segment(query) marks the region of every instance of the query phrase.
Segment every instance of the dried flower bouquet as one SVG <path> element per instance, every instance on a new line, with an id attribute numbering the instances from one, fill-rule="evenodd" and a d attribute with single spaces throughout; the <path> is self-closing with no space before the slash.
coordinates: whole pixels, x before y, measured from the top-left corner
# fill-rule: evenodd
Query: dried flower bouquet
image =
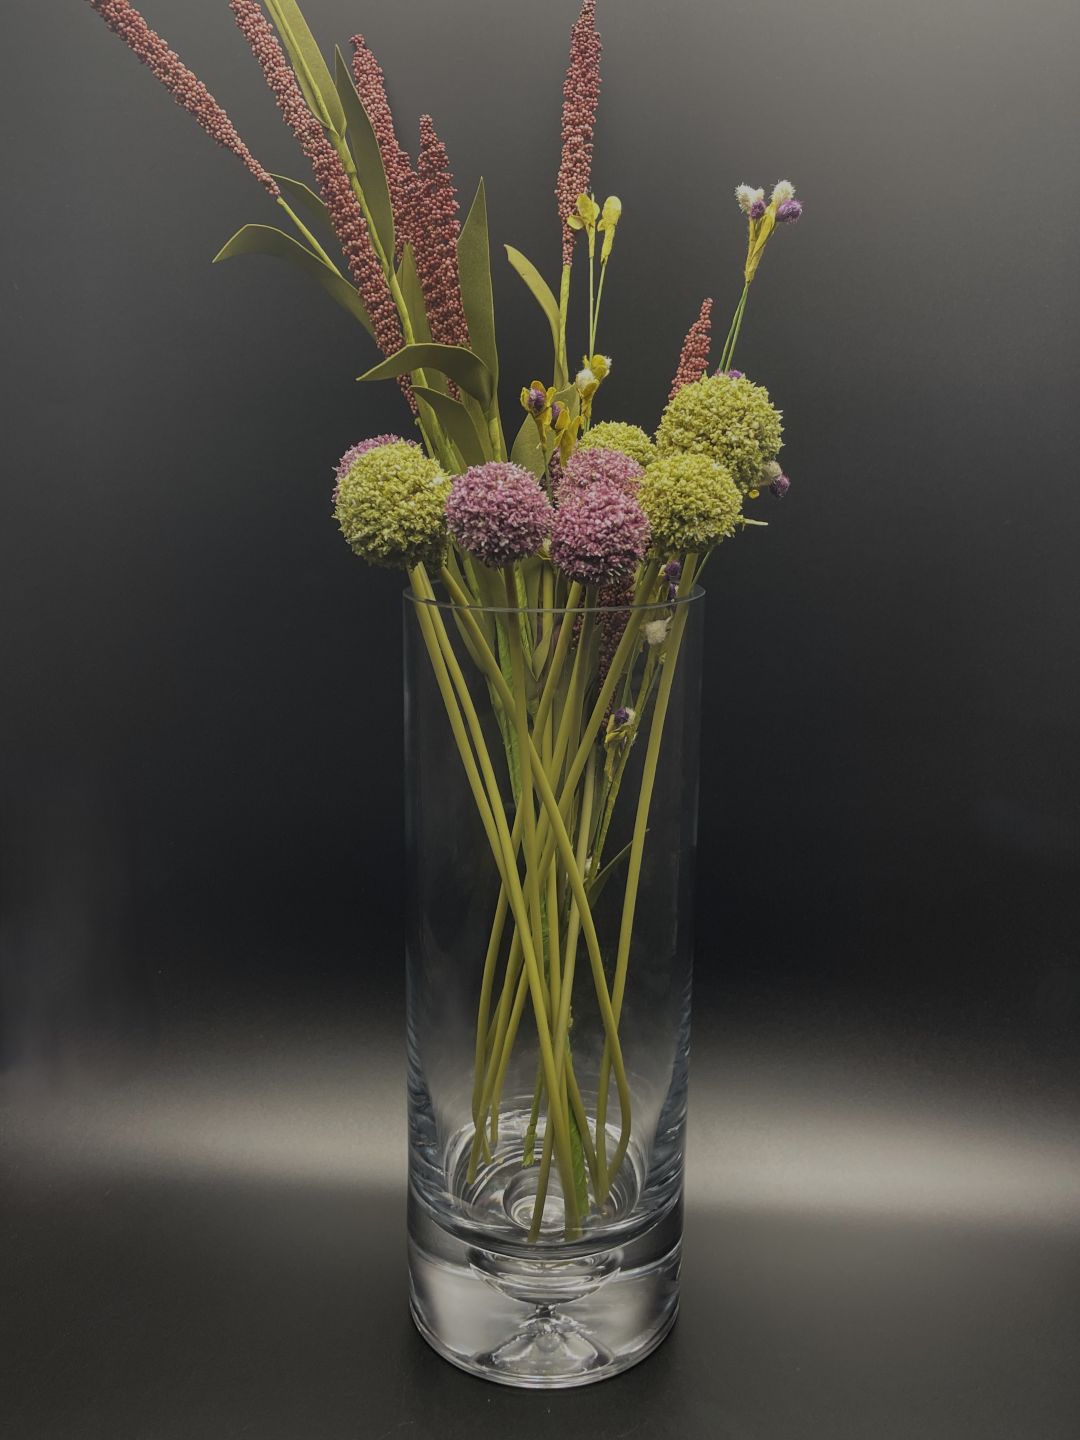
<path id="1" fill-rule="evenodd" d="M 415 611 L 500 887 L 479 976 L 469 1180 L 497 1146 L 502 1085 L 528 1006 L 537 1041 L 537 1081 L 522 1163 L 540 1165 L 530 1237 L 539 1236 L 555 1167 L 568 1240 L 605 1201 L 630 1145 L 634 1117 L 619 1031 L 658 756 L 691 593 L 714 549 L 751 523 L 743 508 L 764 490 L 782 498 L 790 486 L 778 463 L 782 421 L 767 392 L 732 367 L 750 288 L 772 234 L 802 214 L 791 183 L 735 191 L 748 228 L 743 286 L 715 371 L 709 373 L 712 300 L 706 299 L 686 338 L 667 403 L 653 437 L 632 422 L 593 420 L 613 362 L 598 349 L 602 301 L 623 207 L 615 195 L 598 204 L 590 188 L 601 51 L 593 0 L 585 0 L 571 34 L 556 192 L 562 263 L 557 295 L 523 253 L 507 245 L 506 257 L 538 303 L 551 329 L 550 378 L 521 386 L 519 424 L 509 444 L 502 425 L 484 182 L 462 223 L 445 148 L 429 116 L 421 116 L 416 163 L 399 142 L 379 66 L 361 35 L 353 36 L 351 65 L 338 49 L 332 73 L 294 0 L 230 0 L 230 7 L 311 169 L 314 185 L 266 172 L 244 144 L 219 104 L 126 0 L 88 2 L 215 140 L 235 154 L 285 213 L 295 234 L 264 224 L 245 225 L 215 258 L 270 254 L 303 270 L 366 329 L 384 358 L 359 378 L 396 380 L 418 439 L 384 434 L 355 444 L 338 462 L 332 505 L 353 552 L 373 564 L 403 569 L 417 601 Z M 583 1096 L 574 1064 L 574 1007 L 597 1006 L 605 1042 L 595 1092 Z M 640 738 L 645 746 L 629 841 L 614 857 L 607 853 L 611 822 L 631 751 Z M 600 889 L 617 876 L 622 885 L 621 923 L 615 953 L 603 954 L 592 913 Z M 501 751 L 492 755 L 449 624 L 487 687 L 499 722 Z M 575 260 L 584 264 L 585 323 L 579 331 L 569 321 Z M 330 255 L 316 233 L 333 233 L 341 259 Z M 582 365 L 570 366 L 570 334 L 577 333 Z M 576 976 L 583 951 L 587 983 Z"/>

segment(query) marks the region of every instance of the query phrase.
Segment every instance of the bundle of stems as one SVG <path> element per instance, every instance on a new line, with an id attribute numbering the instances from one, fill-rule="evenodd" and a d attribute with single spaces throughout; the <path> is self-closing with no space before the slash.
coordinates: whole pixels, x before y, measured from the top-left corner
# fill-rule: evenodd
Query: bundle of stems
<path id="1" fill-rule="evenodd" d="M 452 551 L 438 578 L 453 606 L 438 605 L 430 574 L 422 563 L 409 571 L 419 625 L 500 882 L 483 967 L 477 1016 L 472 1111 L 475 1125 L 467 1175 L 471 1183 L 498 1143 L 501 1091 L 526 1009 L 531 1006 L 540 1058 L 525 1163 L 530 1163 L 541 1110 L 546 1114 L 530 1239 L 540 1235 L 554 1162 L 560 1177 L 566 1239 L 576 1238 L 592 1205 L 603 1206 L 631 1142 L 632 1107 L 619 1033 L 646 833 L 665 721 L 698 557 L 681 557 L 681 581 L 673 601 L 657 559 L 641 565 L 615 655 L 601 668 L 595 588 L 567 582 L 545 562 L 540 588 L 552 603 L 534 611 L 519 605 L 525 585 L 519 564 L 495 573 Z M 630 846 L 617 863 L 626 867 L 622 915 L 610 986 L 593 916 L 592 897 L 605 874 L 604 845 L 633 744 L 644 727 L 647 738 Z M 570 1036 L 575 1003 L 586 1004 L 586 986 L 575 984 L 582 945 L 605 1039 L 596 1100 L 588 1107 L 576 1076 Z M 503 763 L 493 760 L 459 652 L 462 648 L 486 683 L 505 739 Z M 643 641 L 642 626 L 656 620 L 667 622 L 666 639 L 652 646 Z M 606 1117 L 613 1083 L 618 1107 L 618 1136 L 609 1135 Z M 460 633 L 458 646 L 447 629 L 447 616 Z M 628 722 L 614 724 L 615 703 Z"/>

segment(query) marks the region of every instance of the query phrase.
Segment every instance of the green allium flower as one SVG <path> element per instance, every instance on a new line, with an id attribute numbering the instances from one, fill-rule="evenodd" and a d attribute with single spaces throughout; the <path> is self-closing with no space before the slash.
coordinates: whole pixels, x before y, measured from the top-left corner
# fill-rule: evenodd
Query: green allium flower
<path id="1" fill-rule="evenodd" d="M 400 442 L 380 446 L 357 457 L 340 480 L 334 513 L 346 541 L 357 555 L 370 563 L 387 567 L 412 566 L 422 561 L 440 565 L 446 545 L 445 504 L 450 491 L 450 481 L 437 464 L 414 445 Z"/>
<path id="2" fill-rule="evenodd" d="M 707 551 L 722 540 L 733 535 L 741 511 L 742 497 L 728 470 L 704 454 L 676 454 L 656 460 L 646 471 L 640 483 L 638 499 L 651 527 L 654 550 L 659 553 Z"/>
<path id="3" fill-rule="evenodd" d="M 705 377 L 680 389 L 668 404 L 657 431 L 657 447 L 661 457 L 684 453 L 707 455 L 725 467 L 743 494 L 753 488 L 764 465 L 775 457 L 782 444 L 781 413 L 771 404 L 767 390 L 743 378 L 732 378 L 724 374 Z"/>
<path id="4" fill-rule="evenodd" d="M 656 457 L 656 448 L 652 440 L 644 430 L 637 426 L 626 422 L 610 421 L 599 423 L 589 429 L 579 442 L 579 449 L 601 449 L 618 451 L 629 456 L 645 469 Z"/>

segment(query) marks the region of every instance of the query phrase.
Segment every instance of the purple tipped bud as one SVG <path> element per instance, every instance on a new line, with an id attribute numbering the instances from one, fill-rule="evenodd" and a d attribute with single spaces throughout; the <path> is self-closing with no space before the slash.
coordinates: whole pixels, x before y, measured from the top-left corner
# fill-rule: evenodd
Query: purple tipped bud
<path id="1" fill-rule="evenodd" d="M 719 372 L 724 374 L 729 378 L 736 380 L 745 378 L 745 373 L 737 369 L 730 369 L 725 372 Z"/>
<path id="2" fill-rule="evenodd" d="M 547 397 L 545 391 L 537 387 L 531 387 L 527 393 L 526 407 L 531 414 L 536 415 L 542 414 L 547 405 Z"/>
<path id="3" fill-rule="evenodd" d="M 551 410 L 551 423 L 554 427 L 558 422 L 561 416 L 564 407 L 557 401 L 552 401 Z"/>
<path id="4" fill-rule="evenodd" d="M 678 597 L 678 589 L 677 585 L 673 583 L 669 583 L 667 590 L 667 599 L 669 603 L 674 603 Z"/>
<path id="5" fill-rule="evenodd" d="M 671 560 L 664 568 L 663 575 L 670 583 L 676 583 L 680 580 L 682 571 L 681 564 L 678 560 Z"/>
<path id="6" fill-rule="evenodd" d="M 614 712 L 612 717 L 615 727 L 621 727 L 627 725 L 631 717 L 631 711 L 626 707 L 621 707 Z"/>
<path id="7" fill-rule="evenodd" d="M 778 207 L 776 213 L 776 219 L 778 223 L 794 223 L 801 217 L 803 210 L 802 203 L 797 199 L 789 199 Z"/>
<path id="8" fill-rule="evenodd" d="M 750 219 L 754 221 L 760 220 L 765 215 L 766 205 L 763 199 L 757 199 L 752 203 L 748 212 Z"/>
<path id="9" fill-rule="evenodd" d="M 782 498 L 789 492 L 791 485 L 791 481 L 786 475 L 780 474 L 771 482 L 770 487 L 771 493 L 777 498 Z"/>

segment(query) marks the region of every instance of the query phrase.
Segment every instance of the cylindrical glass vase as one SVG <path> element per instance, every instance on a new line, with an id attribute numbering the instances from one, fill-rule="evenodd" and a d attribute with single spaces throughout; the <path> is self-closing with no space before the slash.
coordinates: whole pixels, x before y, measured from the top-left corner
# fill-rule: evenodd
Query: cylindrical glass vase
<path id="1" fill-rule="evenodd" d="M 409 1253 L 412 1315 L 437 1352 L 470 1372 L 510 1385 L 560 1388 L 616 1375 L 651 1352 L 671 1329 L 678 1308 L 690 1004 L 703 593 L 697 590 L 662 605 L 493 609 L 406 598 L 404 615 L 408 938 Z"/>

